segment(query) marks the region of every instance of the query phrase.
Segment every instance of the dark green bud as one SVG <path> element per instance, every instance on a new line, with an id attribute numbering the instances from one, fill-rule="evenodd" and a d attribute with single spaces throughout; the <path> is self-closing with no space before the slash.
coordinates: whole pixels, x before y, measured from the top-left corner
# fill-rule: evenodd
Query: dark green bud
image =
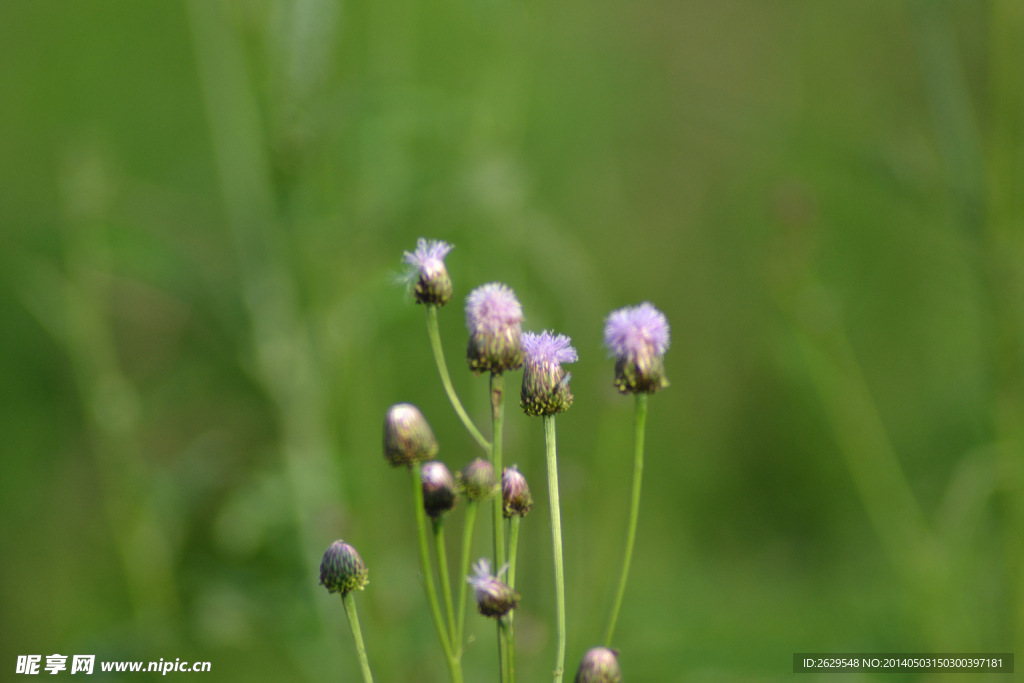
<path id="1" fill-rule="evenodd" d="M 417 407 L 408 403 L 393 405 L 387 412 L 384 423 L 384 456 L 394 467 L 408 465 L 433 459 L 439 450 L 437 441 L 427 421 Z"/>
<path id="2" fill-rule="evenodd" d="M 504 516 L 508 518 L 514 516 L 524 517 L 532 509 L 533 501 L 526 479 L 519 471 L 515 465 L 504 469 L 502 480 L 502 492 Z"/>
<path id="3" fill-rule="evenodd" d="M 424 508 L 428 516 L 437 517 L 453 509 L 457 501 L 456 485 L 453 476 L 443 462 L 437 461 L 432 461 L 422 464 L 421 469 L 422 486 L 424 499 Z"/>
<path id="4" fill-rule="evenodd" d="M 320 584 L 326 587 L 331 593 L 340 592 L 342 596 L 355 589 L 362 590 L 368 582 L 368 570 L 358 553 L 353 547 L 341 540 L 337 540 L 328 548 L 323 557 L 320 567 Z"/>
<path id="5" fill-rule="evenodd" d="M 476 458 L 464 467 L 459 477 L 462 490 L 471 501 L 480 502 L 488 500 L 497 493 L 498 486 L 496 480 L 495 471 L 492 464 L 480 458 Z"/>
<path id="6" fill-rule="evenodd" d="M 586 652 L 581 662 L 574 683 L 621 683 L 622 679 L 621 672 L 617 660 L 617 652 L 606 647 L 595 647 Z"/>

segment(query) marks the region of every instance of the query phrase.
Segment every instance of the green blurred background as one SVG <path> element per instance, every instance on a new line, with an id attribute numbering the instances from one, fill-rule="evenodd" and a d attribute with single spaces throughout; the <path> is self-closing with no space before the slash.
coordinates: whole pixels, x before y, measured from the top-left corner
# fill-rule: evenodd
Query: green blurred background
<path id="1" fill-rule="evenodd" d="M 371 585 L 357 597 L 371 661 L 379 681 L 446 681 L 446 673 L 419 584 L 407 475 L 384 464 L 379 427 L 387 405 L 410 400 L 425 410 L 453 470 L 478 453 L 445 399 L 427 344 L 423 313 L 394 282 L 402 254 L 421 236 L 449 240 L 456 299 L 439 317 L 454 383 L 479 425 L 487 418 L 486 381 L 465 370 L 462 300 L 473 287 L 496 279 L 511 284 L 524 304 L 527 329 L 553 328 L 572 337 L 581 359 L 572 368 L 576 405 L 559 420 L 569 631 L 567 669 L 601 637 L 621 556 L 631 468 L 631 401 L 612 390 L 612 364 L 601 347 L 602 319 L 611 309 L 649 299 L 669 316 L 674 335 L 666 362 L 672 386 L 650 401 L 646 488 L 632 576 L 616 637 L 627 682 L 788 679 L 793 651 L 1024 651 L 1024 2 L 721 0 L 190 0 L 183 2 L 5 0 L 0 5 L 0 657 L 7 681 L 18 654 L 93 653 L 100 659 L 208 659 L 214 681 L 355 680 L 359 673 L 339 600 L 316 585 L 318 556 L 335 537 L 354 543 L 371 569 Z M 505 456 L 530 478 L 538 505 L 522 526 L 518 639 L 520 681 L 546 681 L 554 659 L 553 592 L 541 425 L 509 405 Z M 493 624 L 471 614 L 467 681 L 494 679 Z M 448 527 L 453 558 L 462 511 Z"/>

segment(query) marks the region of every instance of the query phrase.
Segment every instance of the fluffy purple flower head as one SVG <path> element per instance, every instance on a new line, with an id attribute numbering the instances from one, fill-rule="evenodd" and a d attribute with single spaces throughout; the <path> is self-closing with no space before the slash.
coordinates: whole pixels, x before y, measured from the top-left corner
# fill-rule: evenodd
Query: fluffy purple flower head
<path id="1" fill-rule="evenodd" d="M 415 299 L 419 303 L 442 306 L 452 299 L 452 283 L 444 263 L 444 258 L 454 247 L 446 242 L 419 238 L 414 252 L 403 252 L 403 261 L 411 267 L 406 275 L 406 279 L 412 286 Z"/>
<path id="2" fill-rule="evenodd" d="M 491 574 L 491 568 L 488 560 L 483 558 L 473 565 L 474 573 L 466 579 L 473 589 L 480 613 L 485 616 L 502 617 L 517 606 L 520 599 L 520 595 L 497 577 Z M 505 564 L 498 573 L 499 576 L 507 570 L 509 564 Z"/>
<path id="3" fill-rule="evenodd" d="M 467 351 L 467 359 L 471 369 L 478 374 L 484 371 L 500 373 L 506 370 L 521 367 L 523 361 L 521 324 L 523 319 L 522 308 L 511 288 L 501 283 L 489 283 L 474 289 L 466 300 L 466 320 L 470 335 Z"/>
<path id="4" fill-rule="evenodd" d="M 521 395 L 521 405 L 527 415 L 540 416 L 553 415 L 567 410 L 572 404 L 573 396 L 569 389 L 568 383 L 571 376 L 561 367 L 561 363 L 569 363 L 578 361 L 577 353 L 568 337 L 545 331 L 540 334 L 530 333 L 523 333 L 522 343 L 525 356 L 525 367 Z"/>
<path id="5" fill-rule="evenodd" d="M 611 355 L 616 358 L 616 387 L 623 393 L 653 393 L 668 385 L 664 370 L 663 356 L 670 344 L 670 329 L 666 317 L 648 301 L 637 306 L 622 308 L 611 313 L 605 321 L 604 342 Z"/>

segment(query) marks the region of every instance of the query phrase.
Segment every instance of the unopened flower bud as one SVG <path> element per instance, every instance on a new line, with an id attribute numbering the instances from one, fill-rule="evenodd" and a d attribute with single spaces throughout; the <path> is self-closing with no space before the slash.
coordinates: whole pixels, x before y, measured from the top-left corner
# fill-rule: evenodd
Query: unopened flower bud
<path id="1" fill-rule="evenodd" d="M 522 309 L 512 290 L 504 284 L 490 283 L 474 289 L 467 298 L 466 309 L 467 326 L 470 333 L 467 352 L 467 358 L 470 368 L 478 374 L 482 372 L 501 373 L 506 370 L 520 368 L 523 363 L 521 323 L 523 319 Z"/>
<path id="2" fill-rule="evenodd" d="M 415 463 L 430 460 L 437 454 L 439 447 L 436 439 L 427 421 L 417 407 L 411 404 L 395 404 L 388 409 L 384 423 L 384 456 L 394 466 L 411 465 Z"/>
<path id="3" fill-rule="evenodd" d="M 480 559 L 474 566 L 474 575 L 467 577 L 467 582 L 472 586 L 480 614 L 490 617 L 502 617 L 517 606 L 521 596 L 500 579 L 490 573 L 490 562 L 486 559 Z M 499 575 L 507 570 L 507 564 L 499 571 Z"/>
<path id="4" fill-rule="evenodd" d="M 343 596 L 355 589 L 362 590 L 368 582 L 368 570 L 358 553 L 353 547 L 341 540 L 337 540 L 328 548 L 323 557 L 320 567 L 320 584 L 326 587 L 331 593 L 340 592 Z"/>
<path id="5" fill-rule="evenodd" d="M 582 659 L 574 683 L 621 683 L 622 679 L 621 672 L 617 660 L 617 652 L 606 647 L 596 647 L 587 651 Z"/>
<path id="6" fill-rule="evenodd" d="M 567 410 L 573 402 L 573 396 L 568 385 L 571 375 L 561 367 L 561 363 L 575 362 L 578 358 L 569 338 L 563 335 L 556 335 L 546 331 L 540 334 L 523 333 L 523 347 L 525 355 L 525 366 L 521 394 L 521 406 L 527 415 L 538 416 L 553 415 Z"/>
<path id="7" fill-rule="evenodd" d="M 488 500 L 495 494 L 498 487 L 494 468 L 491 463 L 480 458 L 476 458 L 465 466 L 460 474 L 460 482 L 462 490 L 471 501 L 480 502 Z"/>
<path id="8" fill-rule="evenodd" d="M 454 478 L 443 462 L 437 461 L 425 462 L 421 467 L 422 486 L 424 501 L 424 508 L 428 516 L 437 517 L 453 509 L 457 501 L 457 494 Z"/>
<path id="9" fill-rule="evenodd" d="M 502 478 L 502 492 L 504 516 L 509 517 L 516 516 L 523 517 L 532 510 L 533 500 L 526 479 L 519 471 L 516 466 L 512 465 L 504 470 Z"/>
<path id="10" fill-rule="evenodd" d="M 421 237 L 417 242 L 417 246 L 414 252 L 404 252 L 403 259 L 410 267 L 405 279 L 411 284 L 416 303 L 442 306 L 451 300 L 453 292 L 452 282 L 444 263 L 444 259 L 454 246 L 441 241 L 427 240 Z"/>
<path id="11" fill-rule="evenodd" d="M 611 313 L 606 320 L 604 331 L 604 343 L 616 360 L 614 385 L 622 393 L 655 393 L 670 384 L 665 376 L 664 354 L 669 345 L 670 330 L 666 317 L 651 304 L 645 302 L 637 306 L 622 308 Z"/>

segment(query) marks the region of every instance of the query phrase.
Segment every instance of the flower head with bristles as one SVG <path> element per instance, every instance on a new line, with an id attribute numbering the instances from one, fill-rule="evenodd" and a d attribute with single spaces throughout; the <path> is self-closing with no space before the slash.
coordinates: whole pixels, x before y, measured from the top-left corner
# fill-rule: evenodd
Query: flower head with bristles
<path id="1" fill-rule="evenodd" d="M 581 661 L 574 683 L 621 683 L 622 679 L 620 668 L 617 661 L 617 651 L 604 647 L 594 647 L 587 651 Z"/>
<path id="2" fill-rule="evenodd" d="M 473 589 L 480 614 L 491 617 L 502 617 L 517 606 L 521 596 L 496 576 L 491 574 L 491 565 L 487 559 L 481 558 L 473 567 L 473 574 L 466 579 Z M 498 571 L 498 576 L 504 573 L 508 568 L 507 563 Z"/>
<path id="3" fill-rule="evenodd" d="M 605 321 L 604 342 L 611 355 L 616 358 L 615 385 L 621 393 L 655 393 L 669 384 L 665 376 L 663 357 L 670 343 L 670 329 L 666 317 L 650 303 L 644 302 L 637 306 L 622 308 L 611 313 Z"/>
<path id="4" fill-rule="evenodd" d="M 561 367 L 561 363 L 577 362 L 578 356 L 568 337 L 545 331 L 540 334 L 530 333 L 523 333 L 523 347 L 525 358 L 525 367 L 521 395 L 521 405 L 527 415 L 540 416 L 553 415 L 567 410 L 572 405 L 573 397 L 568 385 L 571 375 Z"/>
<path id="5" fill-rule="evenodd" d="M 506 370 L 519 368 L 523 362 L 521 324 L 523 320 L 522 308 L 512 289 L 502 283 L 489 283 L 474 289 L 466 299 L 466 320 L 470 335 L 467 352 L 467 359 L 470 367 L 476 374 L 485 371 L 500 373 Z"/>
<path id="6" fill-rule="evenodd" d="M 340 592 L 343 596 L 355 589 L 362 590 L 368 582 L 368 570 L 358 553 L 352 546 L 341 540 L 337 540 L 325 551 L 320 567 L 320 584 L 326 587 L 331 593 Z"/>
<path id="7" fill-rule="evenodd" d="M 518 469 L 516 464 L 504 469 L 502 480 L 503 514 L 507 518 L 514 516 L 523 517 L 530 512 L 534 503 L 525 477 Z"/>
<path id="8" fill-rule="evenodd" d="M 412 287 L 413 294 L 417 303 L 442 306 L 451 300 L 453 290 L 452 283 L 443 259 L 454 247 L 446 242 L 419 238 L 414 252 L 403 252 L 403 261 L 411 267 L 404 278 Z"/>
<path id="9" fill-rule="evenodd" d="M 424 500 L 424 508 L 428 516 L 436 518 L 456 507 L 457 495 L 455 481 L 451 473 L 444 463 L 439 461 L 432 461 L 421 464 L 421 475 Z"/>

